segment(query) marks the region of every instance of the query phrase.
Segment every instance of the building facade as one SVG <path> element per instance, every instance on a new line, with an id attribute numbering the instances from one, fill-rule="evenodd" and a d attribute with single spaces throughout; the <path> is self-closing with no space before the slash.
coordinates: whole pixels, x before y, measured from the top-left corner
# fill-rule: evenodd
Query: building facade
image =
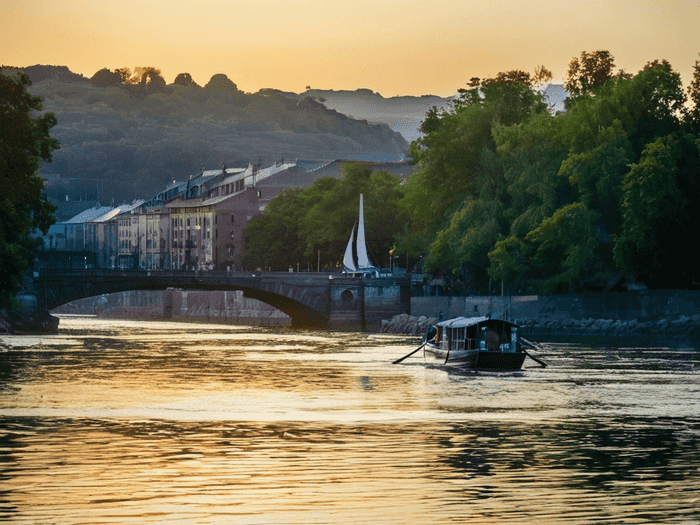
<path id="1" fill-rule="evenodd" d="M 44 250 L 86 252 L 90 257 L 82 255 L 80 264 L 95 266 L 102 269 L 229 271 L 243 270 L 242 264 L 244 253 L 243 232 L 249 221 L 263 212 L 267 203 L 284 189 L 310 186 L 317 179 L 324 176 L 342 176 L 342 161 L 298 162 L 292 163 L 279 162 L 262 170 L 250 165 L 246 168 L 226 168 L 204 171 L 183 182 L 174 181 L 148 201 L 141 200 L 117 207 L 101 207 L 97 205 L 64 222 L 51 226 L 50 237 L 44 241 Z"/>

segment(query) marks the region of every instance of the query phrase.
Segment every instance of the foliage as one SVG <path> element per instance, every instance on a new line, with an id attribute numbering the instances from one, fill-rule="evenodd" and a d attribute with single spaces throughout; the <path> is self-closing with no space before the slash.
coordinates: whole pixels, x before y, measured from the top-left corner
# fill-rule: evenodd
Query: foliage
<path id="1" fill-rule="evenodd" d="M 246 258 L 243 265 L 247 267 L 270 267 L 283 270 L 298 264 L 303 267 L 316 266 L 319 250 L 323 268 L 337 268 L 341 264 L 346 244 L 353 226 L 358 217 L 359 194 L 364 194 L 366 240 L 370 254 L 378 265 L 386 264 L 384 258 L 393 244 L 393 235 L 402 227 L 403 218 L 398 208 L 400 179 L 384 171 L 373 171 L 369 164 L 349 163 L 344 166 L 344 179 L 320 178 L 310 188 L 284 191 L 270 202 L 263 215 L 254 219 L 248 224 L 244 233 Z"/>
<path id="2" fill-rule="evenodd" d="M 43 182 L 37 173 L 42 160 L 50 161 L 53 150 L 59 147 L 58 141 L 49 136 L 49 130 L 57 123 L 53 113 L 34 114 L 42 109 L 42 100 L 28 93 L 27 89 L 32 83 L 24 72 L 9 77 L 0 72 L 0 269 L 0 306 L 9 306 L 16 292 L 23 276 L 33 263 L 34 253 L 41 241 L 33 237 L 32 233 L 38 229 L 45 234 L 53 221 L 52 213 L 55 208 L 42 196 Z"/>
<path id="3" fill-rule="evenodd" d="M 566 86 L 572 96 L 566 103 L 567 111 L 554 115 L 541 110 L 542 101 L 533 86 L 535 76 L 519 71 L 500 73 L 491 80 L 472 79 L 450 110 L 429 110 L 421 128 L 425 136 L 412 145 L 421 169 L 408 180 L 401 205 L 409 212 L 411 227 L 396 237 L 403 243 L 426 253 L 425 270 L 436 272 L 464 272 L 469 265 L 486 269 L 490 278 L 504 281 L 510 289 L 546 292 L 565 292 L 606 285 L 623 271 L 653 286 L 676 286 L 696 282 L 684 245 L 700 225 L 700 214 L 692 204 L 700 199 L 699 158 L 695 107 L 685 110 L 686 96 L 679 75 L 666 60 L 649 61 L 635 76 L 622 72 L 614 73 L 614 59 L 608 51 L 597 51 L 572 59 Z M 693 103 L 700 100 L 693 83 L 687 93 Z M 700 78 L 700 62 L 695 75 Z"/>
<path id="4" fill-rule="evenodd" d="M 592 92 L 606 83 L 613 78 L 615 65 L 613 56 L 607 50 L 601 50 L 588 53 L 590 52 L 582 51 L 580 58 L 574 57 L 570 63 L 564 87 L 573 99 Z"/>
<path id="5" fill-rule="evenodd" d="M 688 96 L 693 106 L 689 109 L 687 118 L 690 125 L 692 126 L 696 133 L 700 130 L 700 60 L 696 60 L 693 69 L 693 78 L 688 88 Z"/>
<path id="6" fill-rule="evenodd" d="M 621 268 L 631 273 L 637 278 L 658 286 L 677 284 L 678 277 L 693 278 L 697 265 L 693 262 L 692 249 L 688 250 L 688 242 L 694 238 L 700 223 L 700 212 L 696 204 L 700 199 L 700 138 L 680 132 L 658 138 L 646 146 L 639 161 L 632 165 L 624 180 L 623 219 L 622 231 L 615 244 L 615 260 Z"/>
<path id="7" fill-rule="evenodd" d="M 409 225 L 398 238 L 399 249 L 415 256 L 428 252 L 425 269 L 432 270 L 445 266 L 456 269 L 468 262 L 480 265 L 479 261 L 486 265 L 489 245 L 503 231 L 504 225 L 500 217 L 483 215 L 502 209 L 502 205 L 482 205 L 480 201 L 507 199 L 501 162 L 494 156 L 496 148 L 494 132 L 500 126 L 513 126 L 521 124 L 536 115 L 546 113 L 546 105 L 540 92 L 534 86 L 552 75 L 540 66 L 535 77 L 523 71 L 509 71 L 488 79 L 471 78 L 468 89 L 461 89 L 459 97 L 448 110 L 439 111 L 435 108 L 428 112 L 421 128 L 424 136 L 412 145 L 411 151 L 420 166 L 403 190 L 404 197 L 400 204 L 409 217 Z M 472 221 L 483 222 L 482 226 L 470 225 Z M 465 240 L 459 240 L 469 232 Z"/>

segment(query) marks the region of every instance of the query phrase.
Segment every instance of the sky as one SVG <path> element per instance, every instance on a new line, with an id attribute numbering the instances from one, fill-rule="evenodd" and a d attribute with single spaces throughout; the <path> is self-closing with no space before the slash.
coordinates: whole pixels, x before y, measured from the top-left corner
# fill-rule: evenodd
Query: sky
<path id="1" fill-rule="evenodd" d="M 560 1 L 540 0 L 111 0 L 3 0 L 0 4 L 0 65 L 23 67 L 38 64 L 63 65 L 90 78 L 99 68 L 158 67 L 169 84 L 179 73 L 188 72 L 198 84 L 205 85 L 214 74 L 224 73 L 243 91 L 254 92 L 266 87 L 301 93 L 308 86 L 318 89 L 370 89 L 388 97 L 399 95 L 452 95 L 473 77 L 487 78 L 515 68 L 530 72 L 542 64 L 554 74 L 554 83 L 563 83 L 569 63 L 583 51 L 610 50 L 618 67 L 634 73 L 654 59 L 667 59 L 688 86 L 696 59 L 700 60 L 700 1 L 616 0 Z"/>

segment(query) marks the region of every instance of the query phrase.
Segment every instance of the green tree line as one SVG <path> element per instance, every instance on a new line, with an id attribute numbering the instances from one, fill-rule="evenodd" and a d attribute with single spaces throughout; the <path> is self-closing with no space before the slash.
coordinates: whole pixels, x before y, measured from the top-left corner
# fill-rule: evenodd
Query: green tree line
<path id="1" fill-rule="evenodd" d="M 447 110 L 430 109 L 421 125 L 422 137 L 410 146 L 418 169 L 403 185 L 394 180 L 381 221 L 387 228 L 377 238 L 382 249 L 394 246 L 413 261 L 423 258 L 423 271 L 455 276 L 463 280 L 500 281 L 511 292 L 557 293 L 606 288 L 627 275 L 652 287 L 686 287 L 700 281 L 690 242 L 700 223 L 700 64 L 695 62 L 694 76 L 686 93 L 679 75 L 666 60 L 652 60 L 635 74 L 615 69 L 614 57 L 607 51 L 584 52 L 570 62 L 565 87 L 569 94 L 565 111 L 552 115 L 540 88 L 552 75 L 542 66 L 533 72 L 507 71 L 486 79 L 472 78 Z M 278 197 L 263 218 L 251 224 L 245 237 L 258 258 L 286 260 L 282 253 L 265 247 L 285 242 L 296 258 L 322 248 L 333 261 L 340 261 L 352 217 L 329 204 L 353 184 L 348 179 L 334 184 L 321 180 L 314 188 Z M 366 196 L 366 209 L 372 210 L 371 199 Z"/>
<path id="2" fill-rule="evenodd" d="M 0 72 L 0 308 L 11 307 L 23 277 L 33 264 L 35 252 L 42 240 L 35 235 L 37 230 L 45 234 L 54 220 L 52 216 L 55 208 L 43 195 L 43 181 L 37 173 L 41 162 L 51 160 L 52 152 L 60 147 L 58 141 L 50 137 L 49 130 L 57 123 L 53 113 L 42 113 L 42 100 L 26 91 L 31 84 L 29 77 L 22 72 L 8 77 Z"/>
<path id="3" fill-rule="evenodd" d="M 275 270 L 286 270 L 290 267 L 297 269 L 316 268 L 320 261 L 321 269 L 330 270 L 340 267 L 345 248 L 353 226 L 358 219 L 359 194 L 364 194 L 365 218 L 365 229 L 369 254 L 377 265 L 388 264 L 388 252 L 393 246 L 395 232 L 400 230 L 406 219 L 398 204 L 401 198 L 400 178 L 385 171 L 374 171 L 369 164 L 346 163 L 342 180 L 329 177 L 319 178 L 310 188 L 285 190 L 268 204 L 264 214 L 249 222 L 244 232 L 245 253 L 244 268 L 271 268 Z"/>

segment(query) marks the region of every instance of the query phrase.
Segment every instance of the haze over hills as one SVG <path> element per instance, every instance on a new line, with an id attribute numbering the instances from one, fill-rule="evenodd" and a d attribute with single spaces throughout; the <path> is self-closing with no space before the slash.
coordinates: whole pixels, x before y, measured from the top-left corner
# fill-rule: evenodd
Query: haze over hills
<path id="1" fill-rule="evenodd" d="M 397 96 L 386 98 L 370 89 L 344 90 L 330 90 L 308 89 L 299 96 L 308 96 L 317 100 L 322 100 L 324 105 L 329 108 L 357 119 L 365 119 L 371 122 L 384 123 L 390 126 L 394 131 L 398 131 L 409 143 L 420 137 L 419 128 L 428 110 L 434 106 L 439 109 L 447 108 L 453 97 L 440 97 L 435 95 L 411 96 Z M 564 100 L 567 96 L 562 84 L 550 84 L 544 89 L 551 112 L 564 111 Z"/>

